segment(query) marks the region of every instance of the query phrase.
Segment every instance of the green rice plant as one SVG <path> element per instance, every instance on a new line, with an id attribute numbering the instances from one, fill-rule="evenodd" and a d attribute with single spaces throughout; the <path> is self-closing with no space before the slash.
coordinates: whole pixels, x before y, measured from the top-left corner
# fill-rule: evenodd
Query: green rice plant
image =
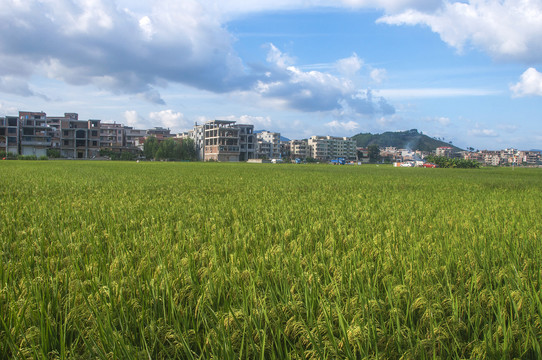
<path id="1" fill-rule="evenodd" d="M 58 161 L 50 162 L 1 162 L 0 172 L 0 358 L 117 359 L 310 359 L 333 358 L 369 359 L 428 358 L 542 358 L 541 226 L 542 180 L 539 169 L 398 169 L 384 166 L 336 167 L 320 165 Z"/>

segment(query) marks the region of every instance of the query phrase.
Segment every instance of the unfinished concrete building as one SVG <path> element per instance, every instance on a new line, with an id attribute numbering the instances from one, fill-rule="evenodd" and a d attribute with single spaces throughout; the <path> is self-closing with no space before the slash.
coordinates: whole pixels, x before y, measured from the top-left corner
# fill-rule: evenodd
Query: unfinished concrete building
<path id="1" fill-rule="evenodd" d="M 11 154 L 15 155 L 19 153 L 19 121 L 18 117 L 14 116 L 7 116 L 3 117 L 0 117 L 0 150 L 7 154 Z"/>
<path id="2" fill-rule="evenodd" d="M 256 158 L 256 139 L 254 133 L 254 126 L 249 124 L 237 124 L 235 125 L 239 130 L 239 147 L 240 145 L 239 161 L 245 161 Z"/>
<path id="3" fill-rule="evenodd" d="M 47 149 L 51 147 L 51 143 L 52 139 L 51 130 L 47 125 L 46 116 L 45 112 L 31 112 L 21 111 L 19 114 L 20 127 L 19 132 L 20 139 L 19 148 L 19 153 L 23 155 L 47 156 Z"/>
<path id="4" fill-rule="evenodd" d="M 189 137 L 193 139 L 195 144 L 198 160 L 209 161 L 244 161 L 255 158 L 255 138 L 253 125 L 237 124 L 233 121 L 225 120 L 213 120 L 201 125 L 195 125 L 193 129 L 189 133 Z"/>
<path id="5" fill-rule="evenodd" d="M 204 123 L 205 148 L 204 152 L 205 154 L 204 161 L 239 161 L 240 148 L 239 143 L 239 135 L 240 129 L 234 126 L 235 121 L 216 120 Z"/>
<path id="6" fill-rule="evenodd" d="M 99 156 L 100 144 L 100 120 L 78 120 L 78 113 L 65 113 L 64 116 L 55 116 L 47 117 L 47 124 L 52 129 L 52 141 L 51 148 L 60 150 L 60 157 L 68 158 L 87 159 Z"/>

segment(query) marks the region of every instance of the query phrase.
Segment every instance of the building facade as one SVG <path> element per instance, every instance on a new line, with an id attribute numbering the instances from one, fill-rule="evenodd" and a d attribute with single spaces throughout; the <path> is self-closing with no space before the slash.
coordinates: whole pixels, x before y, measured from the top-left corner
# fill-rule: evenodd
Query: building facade
<path id="1" fill-rule="evenodd" d="M 19 154 L 19 120 L 17 116 L 6 116 L 4 117 L 0 117 L 0 150 L 8 154 Z"/>
<path id="2" fill-rule="evenodd" d="M 112 150 L 120 150 L 124 145 L 124 136 L 125 130 L 123 124 L 111 123 L 101 123 L 100 130 L 100 139 L 101 147 Z"/>
<path id="3" fill-rule="evenodd" d="M 78 113 L 65 113 L 64 116 L 47 116 L 47 124 L 51 130 L 52 137 L 51 148 L 56 149 L 60 151 L 60 156 L 64 158 L 69 158 L 86 159 L 98 157 L 101 145 L 100 138 L 100 130 L 101 120 L 78 120 Z"/>
<path id="4" fill-rule="evenodd" d="M 19 137 L 20 141 L 19 146 L 19 153 L 23 155 L 47 156 L 47 149 L 51 147 L 52 139 L 51 130 L 47 125 L 46 114 L 43 112 L 33 112 L 21 111 L 19 114 Z"/>
<path id="5" fill-rule="evenodd" d="M 256 138 L 254 134 L 254 126 L 249 124 L 238 124 L 234 126 L 239 127 L 239 147 L 240 145 L 239 161 L 245 161 L 256 158 L 256 149 L 257 143 Z"/>
<path id="6" fill-rule="evenodd" d="M 255 141 L 253 125 L 242 124 L 238 124 L 234 121 L 224 120 L 213 120 L 200 125 L 195 124 L 194 128 L 189 133 L 189 137 L 193 139 L 196 149 L 198 160 L 207 161 L 216 161 L 227 162 L 244 161 L 255 158 Z"/>
<path id="7" fill-rule="evenodd" d="M 124 141 L 123 145 L 125 146 L 127 150 L 139 151 L 143 150 L 143 145 L 144 141 L 143 140 L 147 135 L 147 130 L 143 129 L 135 129 L 132 127 L 124 126 Z"/>
<path id="8" fill-rule="evenodd" d="M 313 136 L 308 139 L 308 144 L 312 158 L 322 161 L 328 161 L 337 158 L 343 158 L 347 160 L 356 160 L 357 156 L 356 145 L 355 141 L 350 138 L 346 137 L 320 136 Z"/>
<path id="9" fill-rule="evenodd" d="M 296 158 L 305 159 L 311 157 L 311 155 L 310 148 L 308 144 L 308 140 L 290 140 L 289 143 L 290 157 L 292 158 Z"/>
<path id="10" fill-rule="evenodd" d="M 263 159 L 277 159 L 281 157 L 280 144 L 280 133 L 265 131 L 257 133 L 257 140 L 258 144 L 257 151 L 257 157 Z"/>

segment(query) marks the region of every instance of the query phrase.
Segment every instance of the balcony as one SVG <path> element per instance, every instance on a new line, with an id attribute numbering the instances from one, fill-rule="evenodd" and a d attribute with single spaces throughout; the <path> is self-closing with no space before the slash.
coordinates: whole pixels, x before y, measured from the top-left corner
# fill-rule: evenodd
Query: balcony
<path id="1" fill-rule="evenodd" d="M 51 146 L 51 140 L 49 139 L 34 139 L 32 140 L 22 140 L 21 143 L 22 146 Z"/>

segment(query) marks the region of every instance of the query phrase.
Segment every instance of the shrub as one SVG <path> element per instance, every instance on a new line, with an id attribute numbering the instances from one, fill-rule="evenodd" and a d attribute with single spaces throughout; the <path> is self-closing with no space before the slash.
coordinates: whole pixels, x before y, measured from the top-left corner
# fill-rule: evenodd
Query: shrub
<path id="1" fill-rule="evenodd" d="M 37 156 L 35 155 L 18 155 L 17 158 L 19 160 L 37 160 Z"/>
<path id="2" fill-rule="evenodd" d="M 52 158 L 60 158 L 61 156 L 60 150 L 56 149 L 47 149 L 47 157 Z"/>

